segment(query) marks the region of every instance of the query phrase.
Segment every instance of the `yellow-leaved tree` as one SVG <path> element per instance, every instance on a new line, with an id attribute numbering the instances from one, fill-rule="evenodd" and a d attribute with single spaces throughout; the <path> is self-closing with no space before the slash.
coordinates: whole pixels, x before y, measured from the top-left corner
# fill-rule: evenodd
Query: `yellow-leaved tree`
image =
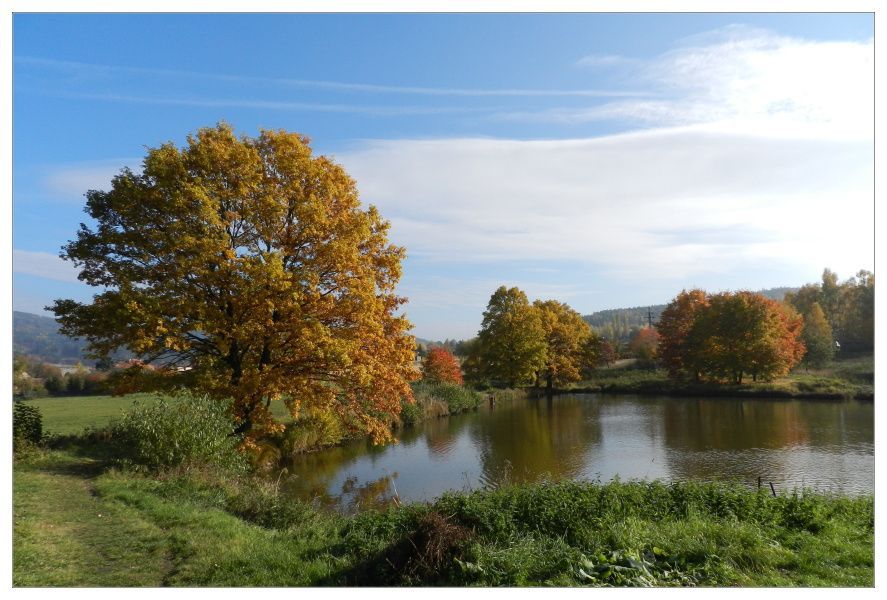
<path id="1" fill-rule="evenodd" d="M 128 348 L 156 370 L 134 367 L 129 372 L 151 374 L 150 381 L 158 388 L 183 386 L 230 403 L 239 431 L 249 439 L 280 428 L 271 415 L 270 402 L 281 398 L 295 415 L 300 406 L 335 412 L 350 429 L 370 434 L 378 442 L 390 438 L 387 415 L 399 412 L 401 398 L 410 396 L 414 344 L 408 320 L 396 312 L 405 300 L 395 294 L 405 250 L 387 242 L 388 226 L 373 206 L 362 210 L 355 183 L 340 166 L 324 156 L 313 156 L 307 137 L 283 131 L 262 131 L 258 137 L 237 137 L 227 124 L 199 130 L 181 150 L 171 143 L 147 151 L 141 174 L 125 169 L 114 178 L 110 191 L 88 191 L 86 211 L 96 225 L 81 225 L 77 238 L 63 247 L 62 256 L 81 268 L 79 279 L 102 289 L 90 304 L 58 299 L 52 307 L 64 334 L 87 339 L 92 356 L 103 358 L 119 348 Z"/>

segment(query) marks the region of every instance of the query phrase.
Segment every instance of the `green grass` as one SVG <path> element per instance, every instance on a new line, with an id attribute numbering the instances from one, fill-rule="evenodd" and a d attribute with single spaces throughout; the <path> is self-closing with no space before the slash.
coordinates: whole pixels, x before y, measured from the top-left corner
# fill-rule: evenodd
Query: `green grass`
<path id="1" fill-rule="evenodd" d="M 874 361 L 872 354 L 838 359 L 823 369 L 806 369 L 801 365 L 786 376 L 770 381 L 752 381 L 750 376 L 746 376 L 741 385 L 722 384 L 710 382 L 695 383 L 670 379 L 664 369 L 614 368 L 597 370 L 591 378 L 576 385 L 574 389 L 615 393 L 643 393 L 682 395 L 720 395 L 729 394 L 766 397 L 795 397 L 872 398 L 874 393 L 873 381 Z"/>
<path id="2" fill-rule="evenodd" d="M 71 447 L 65 450 L 37 451 L 19 458 L 14 465 L 13 583 L 17 586 L 136 586 L 513 585 L 873 586 L 873 499 L 807 494 L 772 497 L 767 493 L 723 484 L 595 483 L 570 482 L 513 486 L 447 495 L 433 503 L 404 506 L 347 517 L 325 513 L 280 495 L 274 482 L 210 470 L 172 471 L 149 476 L 121 470 L 94 457 L 95 449 Z"/>
<path id="3" fill-rule="evenodd" d="M 132 407 L 134 402 L 145 403 L 155 403 L 159 397 L 154 394 L 138 393 L 124 396 L 80 396 L 41 398 L 28 400 L 25 402 L 40 409 L 43 419 L 43 430 L 48 434 L 70 435 L 79 433 L 88 428 L 102 428 L 114 420 L 119 420 L 125 411 Z"/>
<path id="4" fill-rule="evenodd" d="M 142 404 L 152 404 L 160 398 L 157 394 L 143 393 L 136 393 L 123 396 L 115 396 L 107 395 L 40 398 L 25 401 L 40 409 L 43 419 L 43 431 L 48 434 L 69 435 L 81 433 L 86 428 L 102 428 L 113 421 L 121 418 L 124 411 L 130 409 L 136 401 Z M 272 411 L 275 417 L 282 420 L 289 420 L 289 414 L 282 401 L 272 403 Z"/>

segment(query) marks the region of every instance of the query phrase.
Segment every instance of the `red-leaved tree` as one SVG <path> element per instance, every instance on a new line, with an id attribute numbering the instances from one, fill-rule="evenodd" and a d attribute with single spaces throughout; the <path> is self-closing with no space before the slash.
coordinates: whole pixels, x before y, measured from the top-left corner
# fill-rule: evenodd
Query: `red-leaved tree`
<path id="1" fill-rule="evenodd" d="M 463 384 L 463 379 L 460 364 L 454 355 L 445 349 L 440 347 L 430 349 L 423 361 L 423 379 L 433 382 Z"/>

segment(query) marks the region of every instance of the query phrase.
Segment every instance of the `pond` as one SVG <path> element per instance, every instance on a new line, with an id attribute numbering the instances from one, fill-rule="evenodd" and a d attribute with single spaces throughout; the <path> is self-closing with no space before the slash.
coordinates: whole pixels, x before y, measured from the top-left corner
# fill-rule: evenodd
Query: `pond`
<path id="1" fill-rule="evenodd" d="M 431 420 L 396 432 L 400 443 L 376 448 L 363 440 L 295 458 L 288 466 L 280 486 L 294 496 L 347 513 L 386 504 L 396 497 L 402 502 L 432 500 L 449 490 L 470 490 L 513 482 L 571 479 L 608 481 L 613 478 L 673 481 L 698 480 L 730 480 L 756 486 L 758 477 L 781 493 L 804 487 L 844 494 L 874 493 L 874 410 L 872 402 L 709 398 L 687 398 L 594 394 L 577 394 L 515 401 L 451 417 Z"/>

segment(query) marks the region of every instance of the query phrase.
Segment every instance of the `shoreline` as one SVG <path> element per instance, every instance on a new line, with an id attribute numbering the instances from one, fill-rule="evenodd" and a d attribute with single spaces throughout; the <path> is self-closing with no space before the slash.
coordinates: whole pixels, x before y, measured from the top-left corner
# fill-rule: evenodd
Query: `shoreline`
<path id="1" fill-rule="evenodd" d="M 686 387 L 642 387 L 608 386 L 604 385 L 572 388 L 556 388 L 550 391 L 552 395 L 605 393 L 609 394 L 653 396 L 657 395 L 673 397 L 708 397 L 729 398 L 822 400 L 841 401 L 852 400 L 874 402 L 874 393 L 858 392 L 847 394 L 832 392 L 794 392 L 783 390 L 724 389 L 692 386 Z M 546 390 L 542 389 L 530 394 L 534 397 L 542 397 L 546 395 Z"/>

